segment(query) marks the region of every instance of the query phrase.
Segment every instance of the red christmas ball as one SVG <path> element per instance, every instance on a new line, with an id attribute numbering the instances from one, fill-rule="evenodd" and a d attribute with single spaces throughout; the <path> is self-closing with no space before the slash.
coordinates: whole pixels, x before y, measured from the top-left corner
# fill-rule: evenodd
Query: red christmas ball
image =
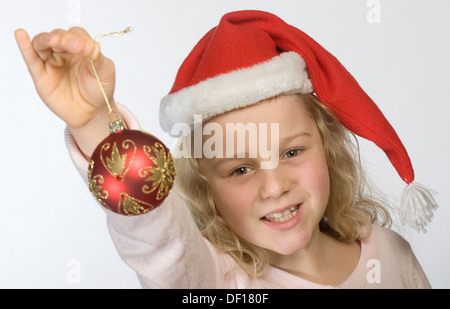
<path id="1" fill-rule="evenodd" d="M 172 157 L 166 146 L 158 139 L 147 132 L 134 130 L 123 130 L 119 132 L 112 133 L 97 146 L 89 162 L 88 177 L 89 188 L 97 200 L 106 208 L 117 213 L 130 216 L 144 214 L 159 206 L 169 194 L 174 183 L 175 171 Z"/>

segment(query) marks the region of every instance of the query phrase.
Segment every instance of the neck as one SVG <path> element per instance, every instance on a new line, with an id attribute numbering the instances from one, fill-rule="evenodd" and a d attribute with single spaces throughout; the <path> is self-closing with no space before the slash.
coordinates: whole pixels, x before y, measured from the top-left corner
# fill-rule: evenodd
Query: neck
<path id="1" fill-rule="evenodd" d="M 272 251 L 269 252 L 271 264 L 276 267 L 292 273 L 308 273 L 314 271 L 320 271 L 326 263 L 326 255 L 323 251 L 327 250 L 327 245 L 329 241 L 329 237 L 318 229 L 316 230 L 312 236 L 307 246 L 289 255 L 282 255 Z"/>
<path id="2" fill-rule="evenodd" d="M 353 271 L 359 261 L 360 249 L 356 242 L 347 243 L 338 241 L 338 240 L 322 232 L 317 228 L 310 241 L 307 246 L 297 251 L 290 255 L 281 255 L 275 252 L 269 252 L 271 265 L 309 281 L 321 284 L 332 285 L 337 285 L 343 282 Z"/>

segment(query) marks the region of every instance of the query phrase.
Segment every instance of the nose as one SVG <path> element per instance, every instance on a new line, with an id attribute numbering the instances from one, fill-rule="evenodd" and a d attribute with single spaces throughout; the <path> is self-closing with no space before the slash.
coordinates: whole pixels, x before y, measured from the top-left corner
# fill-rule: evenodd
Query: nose
<path id="1" fill-rule="evenodd" d="M 287 177 L 283 174 L 279 168 L 269 169 L 260 170 L 260 185 L 259 194 L 262 199 L 277 199 L 281 197 L 285 193 L 289 191 L 291 187 L 291 183 Z"/>

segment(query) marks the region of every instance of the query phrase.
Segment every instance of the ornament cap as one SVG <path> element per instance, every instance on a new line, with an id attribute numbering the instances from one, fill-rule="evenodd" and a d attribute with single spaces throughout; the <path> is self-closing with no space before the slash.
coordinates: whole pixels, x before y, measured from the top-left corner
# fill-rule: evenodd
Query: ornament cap
<path id="1" fill-rule="evenodd" d="M 110 133 L 119 133 L 123 131 L 124 129 L 124 125 L 122 120 L 118 119 L 118 120 L 110 122 L 109 125 L 109 129 Z"/>

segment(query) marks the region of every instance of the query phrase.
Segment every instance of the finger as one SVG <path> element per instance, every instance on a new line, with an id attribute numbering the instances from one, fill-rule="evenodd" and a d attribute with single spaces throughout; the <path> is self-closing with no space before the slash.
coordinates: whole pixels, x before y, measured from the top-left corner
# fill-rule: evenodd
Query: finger
<path id="1" fill-rule="evenodd" d="M 94 65 L 99 69 L 103 67 L 103 65 L 107 59 L 100 51 L 100 47 L 99 43 L 94 40 L 84 28 L 78 27 L 71 27 L 68 31 L 78 36 L 83 43 L 84 44 L 83 55 L 87 56 L 86 61 L 86 67 L 92 76 L 95 76 L 92 66 L 90 62 L 90 57 L 94 61 Z M 102 72 L 105 70 L 101 70 L 98 74 L 103 75 L 109 73 Z M 114 72 L 114 67 L 113 70 Z"/>
<path id="2" fill-rule="evenodd" d="M 99 51 L 99 46 L 89 35 L 84 29 L 75 27 L 67 31 L 56 29 L 51 32 L 49 36 L 54 36 L 59 39 L 48 39 L 48 44 L 51 48 L 55 57 L 55 53 L 68 53 L 74 55 L 83 57 L 87 57 L 92 55 L 96 57 Z"/>
<path id="3" fill-rule="evenodd" d="M 85 38 L 77 34 L 60 29 L 56 29 L 48 33 L 41 33 L 34 38 L 32 42 L 33 47 L 38 55 L 44 63 L 48 63 L 53 66 L 59 67 L 67 63 L 66 60 L 75 59 L 73 60 L 79 59 L 80 56 L 84 56 L 85 42 Z"/>
<path id="4" fill-rule="evenodd" d="M 73 27 L 66 31 L 58 29 L 52 31 L 52 34 L 59 35 L 60 41 L 58 45 L 52 45 L 53 50 L 58 51 L 66 51 L 74 54 L 78 54 L 82 56 L 90 56 L 94 55 L 98 52 L 99 48 L 97 43 L 93 40 L 85 29 L 78 27 Z"/>
<path id="5" fill-rule="evenodd" d="M 32 41 L 32 46 L 34 49 L 37 55 L 41 58 L 43 62 L 46 62 L 52 55 L 54 51 L 52 46 L 57 46 L 59 41 L 60 41 L 60 37 L 50 33 L 44 32 L 35 36 Z"/>
<path id="6" fill-rule="evenodd" d="M 73 27 L 68 30 L 69 32 L 74 34 L 75 35 L 80 39 L 82 43 L 80 47 L 84 48 L 80 51 L 84 54 L 82 55 L 93 57 L 91 58 L 96 59 L 100 50 L 99 44 L 93 39 L 91 37 L 87 31 L 83 28 L 79 27 Z"/>
<path id="7" fill-rule="evenodd" d="M 18 45 L 20 51 L 27 66 L 29 71 L 33 78 L 39 77 L 43 73 L 44 69 L 44 65 L 42 60 L 36 52 L 32 45 L 31 41 L 26 31 L 22 29 L 17 29 L 15 32 L 15 38 Z"/>

